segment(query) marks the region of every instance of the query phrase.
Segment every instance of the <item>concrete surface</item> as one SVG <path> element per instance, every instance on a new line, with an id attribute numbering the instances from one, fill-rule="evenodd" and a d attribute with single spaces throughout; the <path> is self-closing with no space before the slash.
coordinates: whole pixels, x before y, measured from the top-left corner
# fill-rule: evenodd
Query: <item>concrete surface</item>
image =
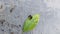
<path id="1" fill-rule="evenodd" d="M 36 14 L 37 14 L 37 13 L 41 15 L 40 18 L 40 20 L 36 28 L 31 31 L 23 33 L 26 34 L 60 34 L 60 8 L 56 8 L 55 5 L 57 5 L 57 2 L 54 6 L 54 3 L 52 1 L 52 0 L 50 2 L 48 1 L 50 0 L 0 0 L 0 34 L 14 34 L 12 33 L 17 34 L 21 34 L 22 32 L 22 27 L 25 20 L 28 16 L 28 15 L 32 14 L 30 15 Z M 54 2 L 55 0 L 53 0 Z M 55 1 L 59 1 L 57 0 Z M 53 3 L 53 5 L 51 4 Z M 59 4 L 58 3 L 58 5 L 59 5 Z"/>

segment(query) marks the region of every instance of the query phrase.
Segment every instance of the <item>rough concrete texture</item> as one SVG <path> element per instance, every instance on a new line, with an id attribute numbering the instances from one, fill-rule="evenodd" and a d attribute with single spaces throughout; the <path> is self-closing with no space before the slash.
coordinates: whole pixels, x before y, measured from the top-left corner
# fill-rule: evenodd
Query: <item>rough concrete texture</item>
<path id="1" fill-rule="evenodd" d="M 22 33 L 22 27 L 25 20 L 28 17 L 28 15 L 32 14 L 31 15 L 34 15 L 34 14 L 40 14 L 41 16 L 40 16 L 40 19 L 38 24 L 37 27 L 35 27 L 32 31 L 26 32 L 24 34 L 60 34 L 60 8 L 56 8 L 55 5 L 57 5 L 57 4 L 55 4 L 52 2 L 52 0 L 49 2 L 49 0 L 0 0 L 0 34 L 21 34 Z M 55 0 L 55 1 L 58 1 L 58 0 Z M 54 0 L 53 0 L 54 1 Z M 52 3 L 53 3 L 53 4 Z M 59 5 L 59 4 L 58 5 Z"/>

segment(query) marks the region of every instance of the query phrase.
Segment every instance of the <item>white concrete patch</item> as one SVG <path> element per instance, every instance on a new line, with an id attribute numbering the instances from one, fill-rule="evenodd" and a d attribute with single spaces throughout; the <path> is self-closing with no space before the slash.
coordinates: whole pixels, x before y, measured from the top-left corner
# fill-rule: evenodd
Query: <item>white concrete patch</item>
<path id="1" fill-rule="evenodd" d="M 47 7 L 57 8 L 60 9 L 60 0 L 44 0 L 44 1 L 47 5 Z"/>

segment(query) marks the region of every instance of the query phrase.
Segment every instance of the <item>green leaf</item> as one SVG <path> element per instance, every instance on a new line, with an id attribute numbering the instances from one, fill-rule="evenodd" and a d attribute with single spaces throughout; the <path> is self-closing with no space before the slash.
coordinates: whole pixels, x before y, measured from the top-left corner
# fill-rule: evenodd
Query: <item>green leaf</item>
<path id="1" fill-rule="evenodd" d="M 23 26 L 23 30 L 22 28 L 23 32 L 29 31 L 34 29 L 34 28 L 38 23 L 40 15 L 38 14 L 36 14 L 32 16 L 30 14 L 28 17 L 25 21 Z"/>

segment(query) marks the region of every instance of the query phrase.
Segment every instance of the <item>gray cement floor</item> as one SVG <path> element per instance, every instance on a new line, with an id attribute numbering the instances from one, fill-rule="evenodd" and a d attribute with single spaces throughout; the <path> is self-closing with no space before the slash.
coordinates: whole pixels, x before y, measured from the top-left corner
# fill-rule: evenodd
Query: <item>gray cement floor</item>
<path id="1" fill-rule="evenodd" d="M 47 4 L 43 1 L 45 0 L 0 0 L 0 34 L 12 34 L 10 33 L 14 32 L 14 34 L 21 34 L 22 32 L 22 27 L 25 20 L 28 16 L 28 15 L 32 14 L 30 15 L 36 14 L 40 14 L 41 15 L 40 18 L 39 22 L 36 28 L 35 28 L 31 31 L 23 33 L 26 34 L 60 34 L 60 9 L 51 7 L 47 7 Z M 13 10 L 12 11 L 12 9 L 13 9 Z M 4 22 L 4 20 L 5 20 L 5 21 Z M 2 24 L 2 22 L 3 22 L 3 23 Z M 20 26 L 19 27 L 19 25 L 20 25 Z"/>

